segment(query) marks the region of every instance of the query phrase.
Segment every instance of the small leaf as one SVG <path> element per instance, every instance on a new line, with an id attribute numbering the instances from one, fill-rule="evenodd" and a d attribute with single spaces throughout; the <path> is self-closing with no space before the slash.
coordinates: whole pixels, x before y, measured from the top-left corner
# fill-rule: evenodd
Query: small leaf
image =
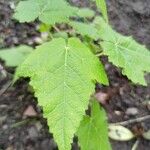
<path id="1" fill-rule="evenodd" d="M 81 17 L 86 18 L 90 18 L 94 17 L 95 13 L 94 11 L 88 8 L 80 8 L 77 13 L 78 16 Z"/>
<path id="2" fill-rule="evenodd" d="M 38 30 L 40 31 L 38 32 L 49 32 L 49 31 L 51 27 L 52 26 L 42 23 L 41 23 Z"/>
<path id="3" fill-rule="evenodd" d="M 32 51 L 33 50 L 32 48 L 28 46 L 23 45 L 21 46 L 12 48 L 0 50 L 0 58 L 5 61 L 5 64 L 6 66 L 15 67 L 21 64 L 27 57 Z"/>
<path id="4" fill-rule="evenodd" d="M 65 0 L 30 0 L 26 0 L 24 1 L 20 1 L 15 11 L 14 18 L 15 18 L 21 22 L 29 22 L 33 21 L 37 18 L 39 18 L 39 20 L 46 24 L 50 24 L 52 25 L 56 23 L 60 23 L 67 22 L 69 21 L 69 17 L 74 16 L 75 16 L 76 12 L 77 10 L 78 12 L 78 8 L 73 7 L 68 4 Z"/>
<path id="5" fill-rule="evenodd" d="M 150 130 L 146 131 L 148 132 L 143 133 L 143 137 L 148 140 L 150 140 Z"/>
<path id="6" fill-rule="evenodd" d="M 99 8 L 103 16 L 103 17 L 108 24 L 108 16 L 107 11 L 106 0 L 95 0 L 96 2 L 97 7 Z"/>
<path id="7" fill-rule="evenodd" d="M 31 77 L 30 85 L 34 88 L 35 95 L 38 99 L 39 105 L 43 107 L 43 115 L 47 120 L 50 130 L 53 134 L 54 138 L 58 144 L 59 150 L 71 150 L 71 145 L 72 139 L 78 128 L 85 112 L 86 107 L 87 108 L 90 96 L 95 90 L 95 83 L 92 81 L 97 81 L 104 84 L 108 83 L 107 77 L 103 67 L 96 56 L 77 38 L 69 38 L 66 43 L 65 39 L 60 38 L 54 39 L 50 42 L 45 43 L 38 47 L 17 69 L 15 77 L 15 80 L 20 77 Z"/>
<path id="8" fill-rule="evenodd" d="M 80 34 L 84 36 L 88 36 L 89 37 L 96 40 L 97 38 L 98 40 L 98 33 L 96 32 L 98 32 L 96 28 L 91 24 L 82 23 L 82 22 L 71 21 L 69 24 Z"/>
<path id="9" fill-rule="evenodd" d="M 57 38 L 61 38 L 59 37 L 66 39 L 67 41 L 68 37 L 68 34 L 66 32 L 60 31 L 62 32 L 57 32 L 53 34 L 53 37 Z"/>
<path id="10" fill-rule="evenodd" d="M 132 132 L 128 129 L 122 126 L 118 125 L 109 125 L 109 137 L 114 140 L 121 141 L 128 141 L 134 138 L 134 136 Z"/>
<path id="11" fill-rule="evenodd" d="M 107 121 L 106 114 L 103 108 L 99 106 L 98 102 L 95 101 L 97 100 L 93 100 L 92 103 L 91 112 L 91 116 L 85 116 L 82 122 L 81 123 L 79 128 L 77 132 L 78 137 L 80 146 L 81 146 L 81 150 L 111 150 L 111 148 L 108 137 Z"/>
<path id="12" fill-rule="evenodd" d="M 109 60 L 110 61 L 115 65 L 122 68 L 123 69 L 122 73 L 135 83 L 140 83 L 138 84 L 146 85 L 144 74 L 146 72 L 150 72 L 150 53 L 146 48 L 145 46 L 141 45 L 134 40 L 134 39 L 130 37 L 124 36 L 118 33 L 114 30 L 101 18 L 96 18 L 95 20 L 96 28 L 98 29 L 99 37 L 103 40 L 100 44 L 104 51 L 104 54 L 108 56 Z"/>

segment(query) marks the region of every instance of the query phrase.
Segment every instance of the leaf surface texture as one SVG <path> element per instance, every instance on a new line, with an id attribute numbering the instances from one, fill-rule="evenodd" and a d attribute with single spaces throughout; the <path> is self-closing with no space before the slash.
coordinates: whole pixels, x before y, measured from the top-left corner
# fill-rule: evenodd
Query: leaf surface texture
<path id="1" fill-rule="evenodd" d="M 86 115 L 81 123 L 77 133 L 80 145 L 82 150 L 111 150 L 111 147 L 108 138 L 108 128 L 105 111 L 104 110 L 102 107 L 99 107 L 99 103 L 94 100 L 93 99 L 91 110 L 91 116 Z"/>
<path id="2" fill-rule="evenodd" d="M 49 127 L 51 132 L 52 132 L 60 150 L 71 150 L 71 145 L 72 139 L 79 126 L 80 122 L 83 118 L 83 116 L 88 105 L 88 101 L 95 88 L 95 81 L 105 84 L 109 83 L 108 82 L 107 77 L 104 70 L 102 65 L 97 58 L 89 49 L 76 38 L 70 38 L 67 43 L 63 38 L 57 38 L 59 39 L 54 39 L 50 42 L 45 43 L 37 48 L 17 69 L 15 78 L 22 77 L 31 77 L 30 85 L 34 88 L 35 95 L 38 99 L 39 105 L 43 107 L 43 115 L 47 118 Z"/>
<path id="3" fill-rule="evenodd" d="M 137 83 L 144 85 L 146 85 L 146 82 L 144 77 L 144 73 L 146 72 L 150 72 L 150 53 L 146 48 L 145 46 L 141 45 L 138 43 L 131 37 L 124 36 L 118 33 L 109 26 L 103 19 L 98 17 L 97 19 L 96 17 L 95 23 L 99 33 L 99 36 L 103 41 L 100 43 L 104 51 L 104 55 L 108 55 L 109 61 L 110 61 L 115 65 L 122 68 L 123 70 L 123 74 L 127 76 L 132 82 Z"/>
<path id="4" fill-rule="evenodd" d="M 21 46 L 11 48 L 5 49 L 0 50 L 0 58 L 5 61 L 5 64 L 6 66 L 15 67 L 21 64 L 27 57 L 32 51 L 33 49 L 30 47 L 25 45 L 21 45 Z"/>
<path id="5" fill-rule="evenodd" d="M 37 18 L 44 23 L 54 25 L 52 24 L 59 23 L 67 22 L 69 21 L 69 17 L 74 16 L 76 12 L 78 9 L 69 5 L 65 0 L 28 0 L 24 1 L 20 1 L 16 8 L 15 12 L 14 17 L 15 18 L 21 22 L 29 22 L 33 21 Z"/>

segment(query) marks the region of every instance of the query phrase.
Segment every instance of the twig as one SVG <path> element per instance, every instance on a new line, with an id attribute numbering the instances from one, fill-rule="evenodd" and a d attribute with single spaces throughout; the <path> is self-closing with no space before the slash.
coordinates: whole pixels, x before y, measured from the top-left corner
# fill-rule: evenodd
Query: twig
<path id="1" fill-rule="evenodd" d="M 0 96 L 4 94 L 12 84 L 12 82 L 8 82 L 4 87 L 4 88 L 0 90 Z"/>
<path id="2" fill-rule="evenodd" d="M 139 122 L 149 119 L 150 119 L 150 115 L 146 115 L 148 116 L 145 116 L 138 118 L 125 121 L 116 123 L 112 123 L 110 124 L 117 125 L 127 125 L 132 123 Z"/>
<path id="3" fill-rule="evenodd" d="M 102 51 L 101 53 L 97 53 L 96 56 L 98 57 L 104 55 Z"/>
<path id="4" fill-rule="evenodd" d="M 136 150 L 139 144 L 140 140 L 138 139 L 137 139 L 133 146 L 131 150 Z"/>
<path id="5" fill-rule="evenodd" d="M 0 64 L 0 72 L 5 79 L 7 77 L 7 73 L 5 69 L 4 71 L 4 67 Z"/>
<path id="6" fill-rule="evenodd" d="M 55 26 L 52 27 L 58 32 L 61 32 L 60 29 Z"/>
<path id="7" fill-rule="evenodd" d="M 26 119 L 21 121 L 13 124 L 12 123 L 11 128 L 15 128 L 28 124 L 29 122 L 33 122 L 38 120 L 35 118 L 28 118 Z"/>

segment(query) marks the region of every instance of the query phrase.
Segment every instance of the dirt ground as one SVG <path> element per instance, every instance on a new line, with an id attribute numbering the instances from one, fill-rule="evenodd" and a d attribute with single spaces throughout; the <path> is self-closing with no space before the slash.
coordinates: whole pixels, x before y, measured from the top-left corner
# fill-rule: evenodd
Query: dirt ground
<path id="1" fill-rule="evenodd" d="M 45 120 L 42 116 L 42 109 L 37 105 L 36 100 L 28 90 L 27 81 L 22 80 L 12 87 L 10 87 L 3 94 L 3 90 L 8 87 L 12 78 L 11 74 L 14 72 L 14 68 L 6 68 L 5 68 L 9 74 L 6 78 L 1 77 L 0 80 L 0 150 L 57 150 L 57 147 L 50 133 L 48 131 L 48 127 Z M 121 71 L 108 62 L 106 57 L 103 57 L 102 59 L 110 80 L 110 87 L 102 87 L 101 85 L 97 85 L 96 89 L 97 93 L 105 93 L 107 96 L 107 102 L 104 106 L 108 115 L 109 122 L 112 123 L 133 119 L 144 116 L 150 115 L 150 76 L 146 77 L 148 83 L 149 83 L 148 87 L 145 87 L 137 85 L 133 85 L 126 77 L 121 75 Z M 115 29 L 125 35 L 131 35 L 139 42 L 150 48 L 150 0 L 107 0 L 110 22 Z M 21 24 L 11 19 L 13 11 L 13 0 L 0 0 L 0 48 L 9 47 L 21 44 L 36 45 L 36 38 L 41 35 L 36 30 L 37 23 Z M 137 150 L 150 150 L 150 141 L 146 140 L 141 137 L 141 132 L 146 131 L 150 128 L 150 120 L 146 120 L 141 122 L 129 124 L 126 126 L 136 134 L 139 140 L 139 144 Z M 132 147 L 136 140 L 136 139 L 126 142 L 119 142 L 111 140 L 112 148 L 114 150 L 131 150 Z M 33 107 L 37 113 L 35 118 L 29 118 L 25 117 L 24 112 L 29 106 Z M 84 6 L 89 6 L 88 0 L 71 0 L 75 5 Z M 73 150 L 80 150 L 75 141 L 73 144 Z M 2 61 L 1 64 L 5 65 Z"/>

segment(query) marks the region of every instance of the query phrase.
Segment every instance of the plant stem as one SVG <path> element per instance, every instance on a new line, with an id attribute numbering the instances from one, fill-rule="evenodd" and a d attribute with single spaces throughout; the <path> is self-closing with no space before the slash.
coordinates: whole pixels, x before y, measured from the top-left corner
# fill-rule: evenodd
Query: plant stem
<path id="1" fill-rule="evenodd" d="M 133 146 L 131 150 L 136 150 L 140 141 L 141 140 L 137 139 Z"/>
<path id="2" fill-rule="evenodd" d="M 56 27 L 58 26 L 53 26 L 53 27 L 57 32 L 61 32 L 59 28 Z"/>
<path id="3" fill-rule="evenodd" d="M 12 128 L 16 128 L 24 125 L 29 123 L 30 122 L 36 121 L 36 118 L 28 118 L 26 119 L 21 121 L 13 124 L 11 127 Z"/>
<path id="4" fill-rule="evenodd" d="M 150 115 L 146 115 L 148 116 L 145 116 L 138 118 L 125 121 L 116 123 L 112 123 L 110 124 L 117 125 L 127 125 L 131 123 L 140 122 L 145 120 L 150 119 Z"/>
<path id="5" fill-rule="evenodd" d="M 94 54 L 98 57 L 99 57 L 105 54 L 102 53 L 104 52 L 99 52 L 101 53 Z"/>

